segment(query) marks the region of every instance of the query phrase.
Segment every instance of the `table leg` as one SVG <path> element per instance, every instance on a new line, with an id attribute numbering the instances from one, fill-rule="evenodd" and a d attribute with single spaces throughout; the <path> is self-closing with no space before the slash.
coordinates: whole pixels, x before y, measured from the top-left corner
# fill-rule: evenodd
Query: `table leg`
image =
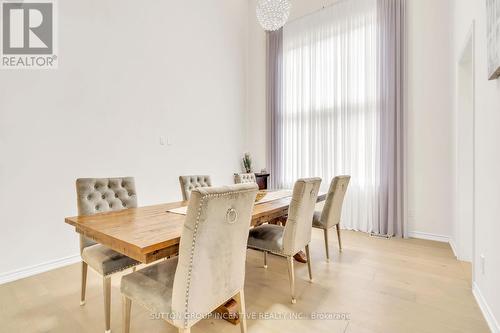
<path id="1" fill-rule="evenodd" d="M 307 263 L 307 258 L 306 254 L 302 251 L 298 252 L 294 257 L 294 259 L 298 262 L 303 263 Z"/>
<path id="2" fill-rule="evenodd" d="M 231 299 L 228 301 L 223 305 L 219 307 L 215 310 L 215 312 L 221 315 L 223 319 L 233 324 L 234 325 L 239 325 L 240 323 L 239 312 L 239 306 L 236 300 L 235 299 Z"/>

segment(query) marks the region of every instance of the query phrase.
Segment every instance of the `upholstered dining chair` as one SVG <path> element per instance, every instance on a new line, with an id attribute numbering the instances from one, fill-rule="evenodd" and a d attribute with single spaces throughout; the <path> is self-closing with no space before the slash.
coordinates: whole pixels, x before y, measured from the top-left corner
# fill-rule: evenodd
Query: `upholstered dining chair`
<path id="1" fill-rule="evenodd" d="M 129 177 L 125 178 L 91 178 L 77 179 L 76 184 L 78 211 L 78 215 L 88 215 L 137 207 L 137 197 L 134 178 Z M 111 279 L 112 275 L 130 268 L 134 269 L 138 262 L 126 256 L 112 250 L 105 246 L 98 244 L 91 240 L 80 234 L 80 251 L 82 259 L 81 268 L 82 279 L 81 282 L 81 300 L 80 305 L 85 305 L 86 284 L 87 276 L 87 267 L 89 266 L 103 277 L 103 281 L 105 322 L 105 331 L 110 332 L 111 287 Z"/>
<path id="2" fill-rule="evenodd" d="M 212 186 L 211 178 L 207 175 L 193 175 L 189 176 L 180 176 L 179 178 L 183 199 L 185 201 L 189 200 L 192 191 L 197 188 L 210 187 Z"/>
<path id="3" fill-rule="evenodd" d="M 339 248 L 339 250 L 342 251 L 340 224 L 343 202 L 350 180 L 351 176 L 337 176 L 332 181 L 325 202 L 317 205 L 313 217 L 313 227 L 321 229 L 324 231 L 324 235 L 326 254 L 327 262 L 329 260 L 328 230 L 336 226 Z"/>
<path id="4" fill-rule="evenodd" d="M 235 184 L 248 183 L 255 183 L 257 182 L 256 177 L 254 173 L 240 173 L 238 174 L 234 174 L 234 180 Z"/>
<path id="5" fill-rule="evenodd" d="M 192 191 L 180 240 L 179 256 L 147 267 L 134 273 L 123 276 L 121 282 L 121 290 L 123 297 L 123 321 L 124 332 L 129 333 L 131 306 L 133 300 L 149 310 L 161 315 L 161 318 L 178 328 L 179 332 L 189 333 L 191 327 L 208 314 L 233 297 L 238 301 L 240 314 L 245 312 L 244 290 L 246 245 L 255 198 L 258 188 L 256 184 L 243 184 L 220 187 L 199 188 Z M 241 331 L 246 332 L 246 316 L 240 316 Z"/>
<path id="6" fill-rule="evenodd" d="M 264 267 L 267 268 L 267 254 L 270 253 L 285 257 L 288 261 L 292 305 L 296 303 L 295 288 L 294 260 L 293 256 L 305 248 L 307 257 L 309 277 L 312 282 L 312 273 L 309 246 L 311 239 L 312 223 L 312 219 L 321 181 L 321 178 L 310 178 L 308 179 L 300 179 L 295 183 L 293 191 L 292 198 L 289 208 L 287 221 L 284 227 L 272 224 L 261 225 L 250 230 L 248 242 L 248 248 L 264 252 Z"/>

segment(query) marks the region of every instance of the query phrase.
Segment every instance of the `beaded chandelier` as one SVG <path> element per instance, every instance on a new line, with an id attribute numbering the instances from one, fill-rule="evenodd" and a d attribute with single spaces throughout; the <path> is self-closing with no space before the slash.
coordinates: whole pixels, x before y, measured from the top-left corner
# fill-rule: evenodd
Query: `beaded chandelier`
<path id="1" fill-rule="evenodd" d="M 290 0 L 258 0 L 256 11 L 257 18 L 262 27 L 267 31 L 275 31 L 279 29 L 284 26 L 288 19 L 290 13 L 291 5 Z"/>

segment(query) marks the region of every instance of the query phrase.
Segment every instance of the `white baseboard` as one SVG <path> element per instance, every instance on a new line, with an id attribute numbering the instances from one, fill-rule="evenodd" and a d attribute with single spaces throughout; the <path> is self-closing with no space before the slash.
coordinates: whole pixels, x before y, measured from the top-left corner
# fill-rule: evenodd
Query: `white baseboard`
<path id="1" fill-rule="evenodd" d="M 0 273 L 0 284 L 2 284 L 24 278 L 58 268 L 79 262 L 81 260 L 81 256 L 78 254 L 71 256 L 67 257 L 58 259 L 35 265 L 4 273 Z"/>
<path id="2" fill-rule="evenodd" d="M 450 236 L 449 243 L 450 245 L 454 255 L 458 260 L 460 260 L 459 257 L 458 252 L 454 241 Z"/>
<path id="3" fill-rule="evenodd" d="M 435 234 L 428 233 L 416 231 L 411 231 L 407 233 L 410 238 L 415 238 L 427 240 L 449 243 L 450 241 L 450 237 L 448 236 L 439 235 Z"/>
<path id="4" fill-rule="evenodd" d="M 474 281 L 473 286 L 473 294 L 481 310 L 490 329 L 492 333 L 500 333 L 500 326 L 497 320 L 493 314 L 485 299 L 482 294 L 477 284 Z"/>

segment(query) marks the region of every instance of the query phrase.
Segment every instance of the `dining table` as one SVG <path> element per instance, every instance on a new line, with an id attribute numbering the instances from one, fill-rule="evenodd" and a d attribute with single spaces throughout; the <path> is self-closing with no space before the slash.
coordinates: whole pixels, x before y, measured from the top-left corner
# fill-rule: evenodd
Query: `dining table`
<path id="1" fill-rule="evenodd" d="M 159 260 L 177 255 L 187 208 L 189 201 L 180 201 L 176 202 L 105 212 L 91 215 L 68 217 L 64 221 L 75 228 L 76 232 L 98 243 L 108 247 L 115 251 L 134 259 L 144 264 L 149 264 Z M 255 226 L 285 218 L 287 215 L 292 196 L 292 190 L 277 190 L 275 191 L 260 191 L 259 199 L 254 205 L 250 226 Z M 237 311 L 238 305 L 234 298 L 215 311 L 223 314 L 223 318 L 235 324 L 239 323 Z M 317 201 L 324 201 L 327 194 L 319 193 Z"/>

